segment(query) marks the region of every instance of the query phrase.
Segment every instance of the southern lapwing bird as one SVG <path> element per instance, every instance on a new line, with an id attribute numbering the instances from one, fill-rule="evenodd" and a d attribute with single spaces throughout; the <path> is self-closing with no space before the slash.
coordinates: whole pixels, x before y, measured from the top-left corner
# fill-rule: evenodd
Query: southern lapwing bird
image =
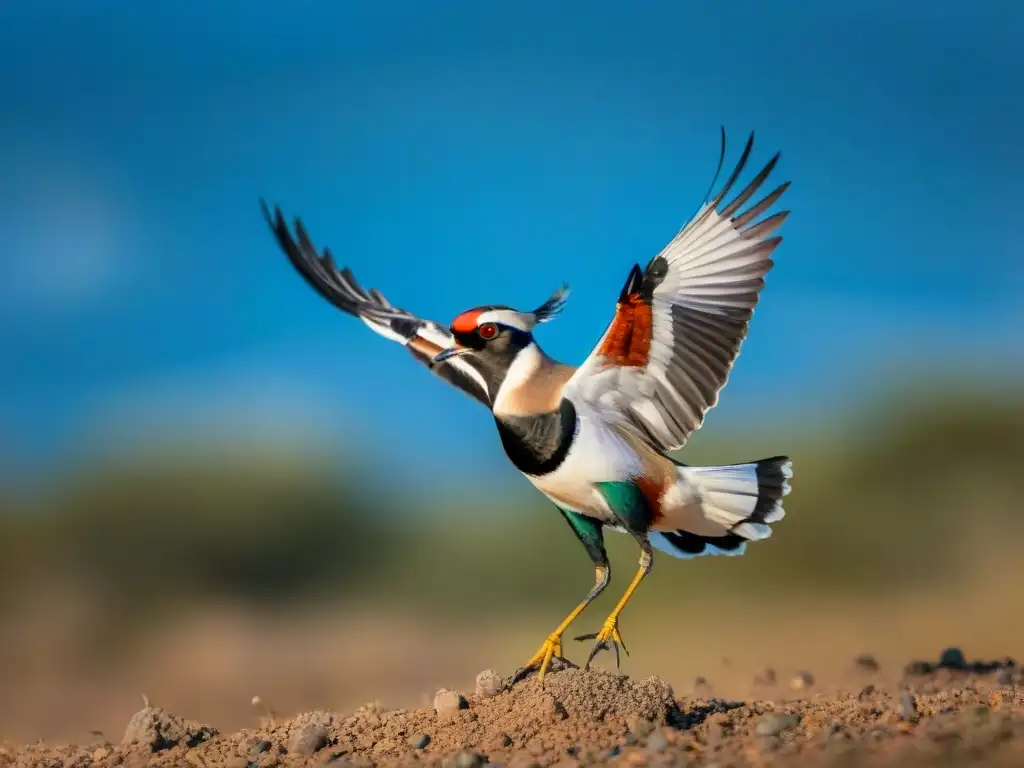
<path id="1" fill-rule="evenodd" d="M 781 237 L 775 234 L 789 211 L 763 216 L 788 188 L 788 181 L 763 194 L 764 185 L 779 159 L 778 152 L 740 192 L 730 195 L 752 152 L 752 132 L 732 174 L 712 197 L 726 153 L 724 128 L 717 172 L 698 212 L 644 268 L 634 264 L 618 297 L 613 319 L 585 361 L 578 367 L 555 361 L 539 347 L 533 331 L 562 311 L 569 292 L 565 285 L 536 309 L 526 312 L 501 305 L 479 306 L 459 314 L 447 327 L 393 306 L 378 290 L 362 288 L 348 268 L 338 269 L 328 248 L 318 252 L 298 218 L 291 233 L 279 209 L 272 214 L 261 200 L 264 215 L 291 264 L 326 301 L 359 318 L 374 331 L 402 345 L 427 368 L 490 409 L 503 447 L 512 464 L 558 508 L 596 566 L 596 583 L 580 604 L 558 625 L 513 680 L 537 670 L 541 685 L 553 658 L 562 659 L 562 637 L 569 626 L 608 585 L 611 571 L 602 536 L 606 527 L 632 536 L 640 546 L 639 571 L 598 632 L 575 638 L 596 640 L 586 666 L 601 649 L 624 649 L 618 617 L 652 566 L 654 548 L 676 557 L 742 554 L 747 542 L 768 538 L 771 524 L 783 519 L 782 497 L 788 493 L 792 462 L 784 456 L 725 466 L 689 467 L 665 454 L 681 448 L 715 404 L 733 366 Z"/>

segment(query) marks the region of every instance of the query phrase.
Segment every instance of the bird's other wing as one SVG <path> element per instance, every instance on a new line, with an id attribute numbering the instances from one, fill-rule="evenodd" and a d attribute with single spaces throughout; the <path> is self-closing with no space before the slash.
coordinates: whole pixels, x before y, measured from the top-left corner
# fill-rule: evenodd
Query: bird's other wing
<path id="1" fill-rule="evenodd" d="M 279 245 L 293 266 L 312 288 L 334 306 L 360 319 L 375 332 L 404 346 L 416 360 L 427 366 L 432 372 L 485 405 L 489 404 L 486 385 L 479 373 L 456 356 L 435 364 L 434 356 L 455 344 L 449 329 L 436 322 L 420 318 L 405 310 L 395 307 L 376 289 L 365 290 L 358 282 L 348 267 L 338 268 L 328 247 L 318 252 L 300 219 L 294 218 L 294 237 L 277 205 L 272 215 L 265 202 L 260 200 L 262 211 Z"/>
<path id="2" fill-rule="evenodd" d="M 725 129 L 718 168 L 702 207 L 643 271 L 635 264 L 620 295 L 613 320 L 592 352 L 565 387 L 565 394 L 620 413 L 662 451 L 678 450 L 703 422 L 706 413 L 717 403 L 746 333 L 767 272 L 773 267 L 771 255 L 783 238 L 773 234 L 789 213 L 784 210 L 759 219 L 790 186 L 787 181 L 761 197 L 762 187 L 779 159 L 778 152 L 738 194 L 727 200 L 750 155 L 754 137 L 752 132 L 736 167 L 719 192 L 708 203 L 725 155 Z M 754 197 L 754 203 L 744 211 L 739 210 Z"/>

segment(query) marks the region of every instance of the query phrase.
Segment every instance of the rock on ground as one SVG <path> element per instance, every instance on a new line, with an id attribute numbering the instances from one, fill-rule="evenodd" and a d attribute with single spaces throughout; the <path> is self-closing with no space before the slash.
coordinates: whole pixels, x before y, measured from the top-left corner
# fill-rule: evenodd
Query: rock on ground
<path id="1" fill-rule="evenodd" d="M 5 745 L 0 751 L 0 766 L 176 766 L 219 768 L 283 768 L 287 766 L 458 766 L 503 765 L 512 768 L 538 766 L 636 765 L 838 767 L 922 768 L 934 765 L 1024 766 L 1024 689 L 996 683 L 994 674 L 949 678 L 949 669 L 936 664 L 936 670 L 887 689 L 880 681 L 840 695 L 813 694 L 789 700 L 726 701 L 700 693 L 680 699 L 668 684 L 654 677 L 640 680 L 606 672 L 569 669 L 550 673 L 542 690 L 533 678 L 491 695 L 459 695 L 461 703 L 442 720 L 432 706 L 407 710 L 384 710 L 372 704 L 351 713 L 311 712 L 225 736 L 151 706 L 134 716 L 120 746 Z"/>

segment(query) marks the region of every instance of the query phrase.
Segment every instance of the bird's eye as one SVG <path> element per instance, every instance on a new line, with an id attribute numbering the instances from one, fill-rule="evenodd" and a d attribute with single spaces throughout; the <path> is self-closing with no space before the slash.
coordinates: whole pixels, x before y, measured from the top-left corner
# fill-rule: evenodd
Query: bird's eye
<path id="1" fill-rule="evenodd" d="M 484 323 L 477 330 L 478 334 L 482 339 L 489 340 L 494 338 L 497 334 L 498 330 L 496 325 L 492 323 Z"/>

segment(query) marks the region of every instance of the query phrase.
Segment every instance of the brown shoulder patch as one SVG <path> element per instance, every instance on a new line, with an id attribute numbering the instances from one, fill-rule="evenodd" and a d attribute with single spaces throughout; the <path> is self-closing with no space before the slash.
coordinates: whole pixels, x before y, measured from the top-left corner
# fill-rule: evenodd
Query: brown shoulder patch
<path id="1" fill-rule="evenodd" d="M 650 525 L 652 527 L 665 516 L 661 507 L 661 498 L 666 485 L 664 476 L 649 477 L 646 475 L 639 475 L 634 480 L 636 486 L 644 497 L 651 511 L 652 515 Z"/>
<path id="2" fill-rule="evenodd" d="M 646 500 L 652 512 L 651 527 L 661 522 L 669 510 L 664 509 L 662 502 L 664 494 L 676 481 L 676 467 L 674 462 L 647 443 L 633 430 L 623 427 L 616 427 L 616 431 L 622 436 L 634 451 L 641 462 L 640 471 L 632 480 Z"/>
<path id="3" fill-rule="evenodd" d="M 598 353 L 604 360 L 604 365 L 613 365 L 627 367 L 644 367 L 648 363 L 653 327 L 652 306 L 637 293 L 633 293 L 617 303 L 615 316 Z"/>

